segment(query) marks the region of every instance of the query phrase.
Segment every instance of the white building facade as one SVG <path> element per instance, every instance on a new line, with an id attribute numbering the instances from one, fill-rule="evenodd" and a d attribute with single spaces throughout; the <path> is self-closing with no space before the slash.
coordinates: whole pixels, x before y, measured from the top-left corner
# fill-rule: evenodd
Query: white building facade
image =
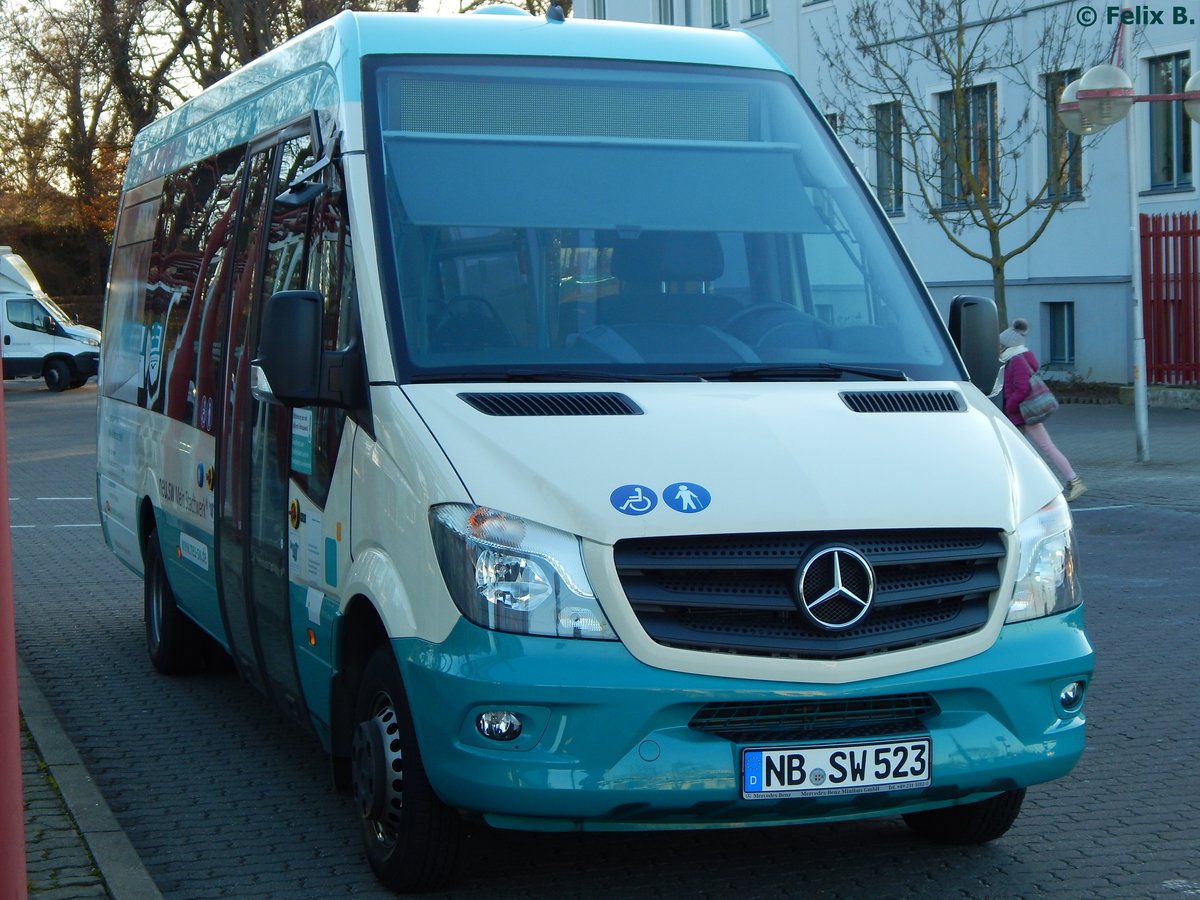
<path id="1" fill-rule="evenodd" d="M 1075 168 L 1068 167 L 1056 187 L 1068 198 L 1036 242 L 1004 267 L 1008 317 L 1024 316 L 1034 325 L 1030 345 L 1055 377 L 1121 384 L 1133 381 L 1135 247 L 1138 243 L 1134 214 L 1193 214 L 1200 210 L 1200 127 L 1185 115 L 1182 102 L 1137 102 L 1125 120 L 1083 140 Z M 1021 58 L 1028 54 L 1026 83 L 982 71 L 973 82 L 992 122 L 1016 122 L 1026 114 L 1028 141 L 1015 161 L 1001 155 L 991 164 L 1014 167 L 1000 176 L 1015 178 L 1018 198 L 1038 195 L 1063 139 L 1053 108 L 1028 87 L 1074 76 L 1108 60 L 1117 32 L 1118 4 L 1013 1 L 1007 15 Z M 835 103 L 818 43 L 844 30 L 854 0 L 575 0 L 574 15 L 693 27 L 742 29 L 758 36 L 794 71 L 816 104 L 832 116 Z M 887 212 L 944 316 L 955 294 L 993 295 L 990 267 L 952 244 L 940 226 L 921 213 L 914 173 L 898 167 L 886 148 L 906 153 L 903 143 L 892 144 L 882 93 L 862 92 L 860 113 L 880 123 L 877 135 L 843 134 L 843 144 Z M 1123 61 L 1138 95 L 1180 94 L 1189 76 L 1200 68 L 1200 0 L 1135 6 L 1130 59 Z M 1037 46 L 1050 26 L 1068 29 L 1064 36 L 1077 58 L 1062 57 L 1052 71 L 1039 71 Z M 1044 217 L 1037 207 L 1003 232 L 1002 251 L 1025 242 Z M 936 112 L 946 76 L 927 70 L 916 90 Z M 959 236 L 978 250 L 987 248 L 986 232 L 970 227 Z M 1132 184 L 1128 127 L 1134 128 Z"/>

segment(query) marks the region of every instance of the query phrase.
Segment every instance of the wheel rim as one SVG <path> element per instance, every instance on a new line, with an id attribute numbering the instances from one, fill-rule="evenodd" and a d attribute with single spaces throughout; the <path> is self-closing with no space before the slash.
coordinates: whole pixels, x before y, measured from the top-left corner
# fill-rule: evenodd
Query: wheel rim
<path id="1" fill-rule="evenodd" d="M 152 579 L 150 615 L 148 625 L 148 636 L 151 652 L 156 652 L 161 642 L 161 626 L 164 610 L 164 592 L 161 578 L 156 568 Z"/>
<path id="2" fill-rule="evenodd" d="M 389 848 L 395 844 L 400 826 L 403 803 L 403 766 L 398 719 L 392 700 L 384 693 L 379 693 L 373 702 L 371 717 L 359 723 L 353 738 L 353 788 L 360 815 L 369 837 L 382 847 Z"/>

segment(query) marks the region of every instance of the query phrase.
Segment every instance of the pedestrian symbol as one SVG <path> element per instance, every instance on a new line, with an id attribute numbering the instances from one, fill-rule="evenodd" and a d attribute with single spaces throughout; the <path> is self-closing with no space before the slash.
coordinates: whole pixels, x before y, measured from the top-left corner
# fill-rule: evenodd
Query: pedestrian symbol
<path id="1" fill-rule="evenodd" d="M 663 490 L 663 501 L 674 510 L 684 513 L 698 513 L 706 509 L 711 504 L 711 495 L 705 488 L 693 482 L 681 482 L 669 485 Z"/>

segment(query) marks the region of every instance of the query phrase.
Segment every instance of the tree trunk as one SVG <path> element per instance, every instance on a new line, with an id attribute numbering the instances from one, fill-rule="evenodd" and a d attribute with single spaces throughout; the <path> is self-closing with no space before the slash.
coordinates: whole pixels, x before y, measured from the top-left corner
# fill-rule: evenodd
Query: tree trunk
<path id="1" fill-rule="evenodd" d="M 1002 330 L 1009 325 L 1006 300 L 1004 269 L 1005 264 L 1003 260 L 993 260 L 991 264 L 993 285 L 993 296 L 996 304 L 998 319 Z"/>

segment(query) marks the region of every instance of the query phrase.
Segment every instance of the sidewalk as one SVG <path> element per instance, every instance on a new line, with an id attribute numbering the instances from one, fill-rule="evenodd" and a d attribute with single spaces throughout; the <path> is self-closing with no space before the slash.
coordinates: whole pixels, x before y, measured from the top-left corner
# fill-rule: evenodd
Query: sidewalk
<path id="1" fill-rule="evenodd" d="M 97 897 L 121 900 L 159 900 L 162 896 L 86 770 L 76 750 L 19 655 L 17 659 L 18 694 L 23 726 L 21 736 L 22 782 L 25 810 L 25 847 L 29 897 L 39 900 L 52 900 Z"/>
<path id="2" fill-rule="evenodd" d="M 153 900 L 162 896 L 85 769 L 77 753 L 22 661 L 18 656 L 18 692 L 24 726 L 21 737 L 27 868 L 31 899 L 103 897 L 115 900 Z M 1144 504 L 1200 513 L 1200 410 L 1157 408 L 1149 409 L 1149 463 L 1137 463 L 1133 407 L 1113 403 L 1065 403 L 1047 424 L 1054 440 L 1090 488 L 1073 506 L 1077 513 L 1118 505 Z"/>
<path id="3" fill-rule="evenodd" d="M 1079 404 L 1066 402 L 1046 424 L 1052 438 L 1068 458 L 1088 487 L 1088 492 L 1072 505 L 1080 511 L 1105 505 L 1138 503 L 1193 512 L 1200 511 L 1200 410 L 1151 407 L 1148 412 L 1149 421 L 1148 436 L 1149 462 L 1138 463 L 1134 407 L 1120 404 Z"/>

